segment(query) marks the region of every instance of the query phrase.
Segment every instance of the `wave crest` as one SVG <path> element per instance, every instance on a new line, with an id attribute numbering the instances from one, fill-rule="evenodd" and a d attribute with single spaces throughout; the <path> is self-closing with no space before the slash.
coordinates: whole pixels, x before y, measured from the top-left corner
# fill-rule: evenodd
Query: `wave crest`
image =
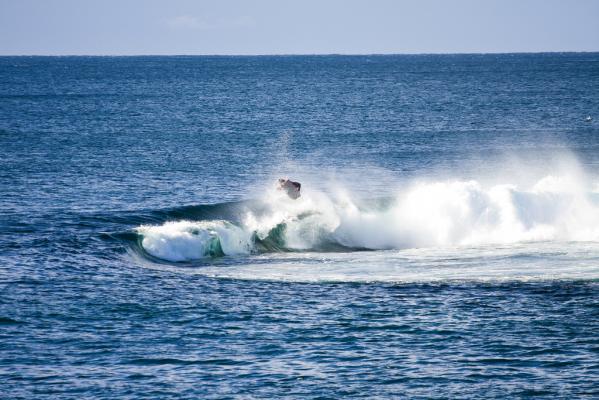
<path id="1" fill-rule="evenodd" d="M 168 222 L 159 226 L 141 226 L 135 230 L 142 236 L 141 245 L 150 255 L 169 261 L 187 261 L 204 258 L 209 256 L 213 257 L 227 255 L 249 254 L 251 247 L 250 238 L 244 230 L 226 221 L 186 221 Z"/>
<path id="2" fill-rule="evenodd" d="M 331 194 L 308 192 L 295 201 L 274 192 L 270 193 L 261 201 L 239 205 L 239 220 L 216 220 L 168 222 L 158 226 L 142 226 L 137 228 L 144 250 L 156 257 L 171 261 L 186 261 L 208 257 L 282 251 L 345 251 L 359 249 L 398 249 L 455 246 L 470 246 L 541 241 L 599 241 L 599 193 L 580 180 L 570 176 L 547 176 L 527 188 L 520 188 L 514 184 L 499 184 L 487 186 L 475 180 L 464 181 L 456 180 L 416 183 L 388 198 L 369 200 L 355 200 L 346 190 Z"/>

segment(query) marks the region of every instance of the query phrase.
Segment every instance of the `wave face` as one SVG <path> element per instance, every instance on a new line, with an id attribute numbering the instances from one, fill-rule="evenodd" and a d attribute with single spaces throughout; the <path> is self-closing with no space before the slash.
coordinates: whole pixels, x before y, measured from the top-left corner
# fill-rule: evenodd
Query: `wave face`
<path id="1" fill-rule="evenodd" d="M 136 228 L 143 250 L 152 256 L 174 262 L 222 256 L 257 254 L 268 252 L 311 251 L 327 252 L 361 250 L 379 250 L 496 245 L 532 242 L 599 242 L 599 187 L 586 179 L 573 175 L 549 175 L 526 186 L 508 183 L 488 184 L 474 180 L 445 180 L 413 183 L 398 191 L 394 196 L 368 200 L 354 199 L 347 190 L 339 190 L 333 193 L 307 192 L 298 200 L 292 200 L 275 191 L 269 192 L 259 201 L 210 206 L 211 213 L 173 213 L 180 220 L 167 222 L 161 225 L 144 225 Z"/>

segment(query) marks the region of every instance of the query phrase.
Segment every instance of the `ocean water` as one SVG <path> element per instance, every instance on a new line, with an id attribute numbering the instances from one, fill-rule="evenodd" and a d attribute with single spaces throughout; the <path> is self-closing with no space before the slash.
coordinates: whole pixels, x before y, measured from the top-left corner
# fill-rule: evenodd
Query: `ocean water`
<path id="1" fill-rule="evenodd" d="M 466 398 L 598 398 L 599 389 L 599 53 L 479 55 L 204 57 L 0 57 L 0 392 L 3 398 Z M 279 176 L 302 182 L 302 197 L 293 201 L 274 187 Z"/>

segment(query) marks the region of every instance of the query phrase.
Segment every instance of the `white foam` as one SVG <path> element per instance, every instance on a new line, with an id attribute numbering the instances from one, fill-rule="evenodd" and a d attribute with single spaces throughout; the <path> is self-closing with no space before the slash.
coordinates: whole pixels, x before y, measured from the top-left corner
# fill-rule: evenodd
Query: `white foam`
<path id="1" fill-rule="evenodd" d="M 218 241 L 223 253 L 227 255 L 234 255 L 247 254 L 251 251 L 250 237 L 247 233 L 238 227 L 225 221 L 202 221 L 198 222 L 186 221 L 168 222 L 160 226 L 141 226 L 136 229 L 138 233 L 142 235 L 142 246 L 150 255 L 169 261 L 187 261 L 199 259 L 210 255 L 210 251 L 214 249 Z"/>
<path id="2" fill-rule="evenodd" d="M 372 249 L 396 249 L 517 243 L 536 241 L 599 241 L 599 204 L 593 199 L 592 186 L 576 180 L 575 176 L 547 176 L 527 187 L 504 183 L 486 186 L 477 181 L 452 180 L 417 183 L 403 190 L 399 190 L 391 203 L 383 207 L 376 207 L 354 200 L 345 192 L 326 195 L 322 193 L 310 193 L 295 202 L 277 198 L 267 198 L 265 202 L 270 202 L 272 213 L 260 218 L 248 213 L 245 226 L 264 233 L 281 221 L 288 225 L 286 240 L 289 247 L 296 249 L 312 249 L 325 237 L 345 246 Z M 310 216 L 298 218 L 302 214 Z"/>
<path id="3" fill-rule="evenodd" d="M 224 255 L 249 254 L 253 252 L 252 237 L 254 233 L 261 239 L 266 238 L 271 230 L 280 224 L 285 224 L 284 241 L 287 249 L 307 251 L 321 248 L 325 243 L 336 243 L 347 247 L 379 250 L 394 249 L 464 247 L 541 242 L 599 242 L 599 205 L 597 201 L 597 186 L 577 171 L 545 176 L 526 185 L 505 181 L 486 185 L 482 181 L 453 179 L 417 182 L 398 190 L 385 205 L 353 198 L 349 192 L 341 189 L 329 194 L 307 190 L 299 200 L 292 200 L 276 190 L 269 191 L 263 198 L 260 212 L 248 210 L 238 226 L 225 221 L 170 222 L 160 226 L 145 226 L 138 228 L 144 249 L 154 256 L 171 261 L 184 261 L 202 258 L 210 254 L 211 247 L 219 240 Z"/>
<path id="4" fill-rule="evenodd" d="M 499 246 L 436 248 L 340 253 L 279 253 L 248 256 L 242 263 L 225 266 L 204 266 L 196 268 L 184 268 L 154 264 L 146 267 L 164 269 L 185 274 L 196 274 L 218 278 L 298 282 L 383 282 L 406 283 L 455 282 L 490 282 L 521 281 L 526 282 L 560 280 L 599 280 L 599 244 L 576 242 L 542 242 Z"/>

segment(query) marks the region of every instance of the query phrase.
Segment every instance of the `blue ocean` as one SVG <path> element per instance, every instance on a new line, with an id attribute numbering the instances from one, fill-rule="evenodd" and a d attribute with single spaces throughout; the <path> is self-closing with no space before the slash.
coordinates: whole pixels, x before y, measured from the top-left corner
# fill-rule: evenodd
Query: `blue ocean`
<path id="1" fill-rule="evenodd" d="M 549 53 L 544 54 L 317 56 L 0 57 L 0 396 L 7 399 L 272 398 L 307 399 L 366 398 L 599 398 L 599 53 Z M 280 177 L 301 183 L 301 196 L 294 200 L 276 186 Z"/>

